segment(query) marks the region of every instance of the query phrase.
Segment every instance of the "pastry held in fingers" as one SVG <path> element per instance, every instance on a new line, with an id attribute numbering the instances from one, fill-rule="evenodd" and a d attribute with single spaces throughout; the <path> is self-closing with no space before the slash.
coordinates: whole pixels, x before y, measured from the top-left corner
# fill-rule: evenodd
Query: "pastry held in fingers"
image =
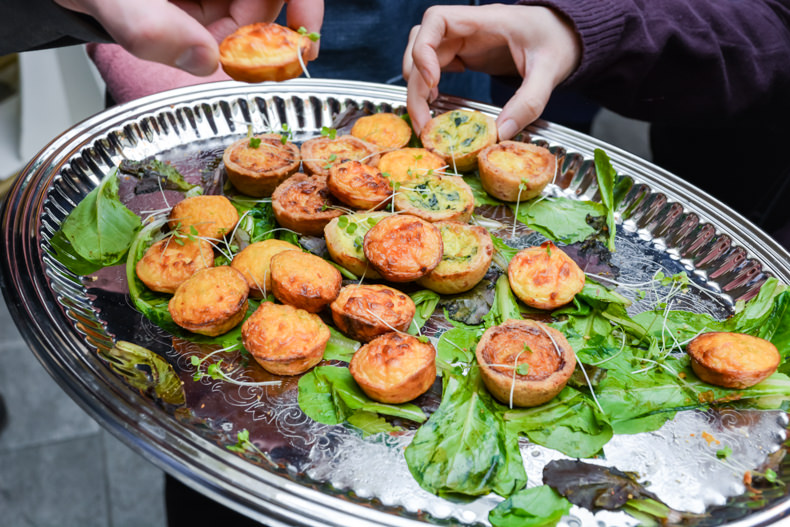
<path id="1" fill-rule="evenodd" d="M 389 181 L 385 178 L 377 168 L 362 163 L 358 161 L 347 161 L 332 165 L 327 183 L 329 190 L 334 197 L 343 203 L 355 209 L 370 210 L 383 208 L 392 193 L 392 188 Z"/>
<path id="2" fill-rule="evenodd" d="M 431 222 L 450 220 L 465 222 L 470 220 L 474 210 L 475 204 L 474 196 L 471 189 L 461 176 L 456 176 L 432 174 L 420 177 L 400 185 L 394 196 L 394 206 L 397 211 L 404 212 L 417 216 Z"/>
<path id="3" fill-rule="evenodd" d="M 301 153 L 303 161 L 304 169 L 309 175 L 320 175 L 328 177 L 330 168 L 334 165 L 350 160 L 360 161 L 371 166 L 377 166 L 379 158 L 378 150 L 376 146 L 350 135 L 343 135 L 333 139 L 325 136 L 310 139 L 304 142 L 301 147 Z"/>
<path id="4" fill-rule="evenodd" d="M 197 272 L 179 286 L 168 304 L 168 309 L 175 323 L 185 329 L 198 334 L 213 336 L 225 333 L 240 323 L 247 313 L 249 288 L 243 274 L 228 266 L 221 266 L 203 269 Z"/>
<path id="5" fill-rule="evenodd" d="M 283 251 L 273 256 L 270 263 L 271 271 L 272 293 L 279 301 L 305 310 L 312 313 L 316 313 L 335 299 L 340 291 L 342 278 L 338 270 L 331 264 L 325 260 L 310 253 L 298 251 Z"/>
<path id="6" fill-rule="evenodd" d="M 349 371 L 359 386 L 368 397 L 380 402 L 394 404 L 406 402 L 414 399 L 428 390 L 436 378 L 435 351 L 431 344 L 422 342 L 416 337 L 403 333 L 391 332 L 374 339 L 357 350 L 349 365 Z"/>
<path id="7" fill-rule="evenodd" d="M 235 80 L 254 83 L 269 81 L 281 81 L 301 76 L 311 45 L 310 37 L 274 23 L 256 23 L 240 27 L 219 44 L 220 62 L 224 71 Z"/>
<path id="8" fill-rule="evenodd" d="M 363 244 L 364 254 L 372 266 L 384 279 L 394 282 L 404 282 L 413 281 L 428 274 L 440 263 L 443 253 L 441 233 L 433 224 L 415 216 L 404 214 L 389 216 L 381 220 L 366 233 Z"/>
<path id="9" fill-rule="evenodd" d="M 404 332 L 408 330 L 415 313 L 415 304 L 409 296 L 389 286 L 374 284 L 366 285 L 353 284 L 343 287 L 339 295 L 331 304 L 332 317 L 337 328 L 346 335 L 356 340 L 367 342 L 381 335 L 395 330 Z"/>
<path id="10" fill-rule="evenodd" d="M 334 218 L 343 215 L 342 211 L 338 209 L 338 204 L 330 194 L 325 177 L 319 176 L 311 177 L 301 173 L 296 173 L 278 186 L 272 196 L 272 208 L 278 224 L 283 227 L 305 235 L 320 236 L 325 226 Z"/>
<path id="11" fill-rule="evenodd" d="M 247 195 L 257 197 L 269 197 L 280 183 L 296 172 L 301 161 L 299 148 L 291 142 L 283 142 L 279 134 L 262 134 L 236 141 L 225 149 L 223 156 L 223 160 L 228 178 L 236 189 Z"/>
<path id="12" fill-rule="evenodd" d="M 554 178 L 556 171 L 556 156 L 547 149 L 534 144 L 512 141 L 503 141 L 497 144 L 488 146 L 479 153 L 478 160 L 480 179 L 483 187 L 491 196 L 504 201 L 513 202 L 529 200 L 539 195 L 543 190 Z"/>
<path id="13" fill-rule="evenodd" d="M 263 301 L 259 307 L 244 323 L 241 328 L 242 342 L 245 348 L 266 371 L 278 375 L 298 375 L 305 372 L 320 362 L 330 337 L 330 331 L 317 315 L 289 305 L 281 305 Z"/>
<path id="14" fill-rule="evenodd" d="M 379 160 L 378 169 L 392 182 L 404 183 L 443 171 L 447 166 L 443 158 L 424 148 L 403 148 L 383 154 Z"/>
<path id="15" fill-rule="evenodd" d="M 692 369 L 699 378 L 707 383 L 728 388 L 743 389 L 756 385 L 774 373 L 780 364 L 781 357 L 776 347 L 770 342 L 762 338 L 744 334 L 729 332 L 709 332 L 697 336 L 687 345 L 687 352 L 691 359 Z"/>
<path id="16" fill-rule="evenodd" d="M 393 113 L 383 112 L 359 118 L 354 124 L 351 130 L 351 135 L 377 146 L 382 150 L 392 150 L 401 148 L 407 145 L 411 139 L 412 131 L 411 126 L 407 123 L 405 119 Z"/>
<path id="17" fill-rule="evenodd" d="M 521 407 L 528 407 L 540 405 L 552 399 L 563 389 L 575 369 L 576 361 L 575 353 L 562 333 L 542 323 L 531 320 L 518 320 L 510 319 L 500 325 L 489 328 L 483 335 L 476 348 L 476 356 L 484 383 L 491 394 L 503 404 Z"/>
<path id="18" fill-rule="evenodd" d="M 232 232 L 239 220 L 239 214 L 228 198 L 220 195 L 202 195 L 187 198 L 177 203 L 171 210 L 168 223 L 170 229 L 175 230 L 189 236 L 193 235 L 211 239 L 219 239 Z"/>
<path id="19" fill-rule="evenodd" d="M 552 310 L 564 305 L 571 301 L 575 295 L 583 289 L 585 282 L 585 274 L 571 258 L 548 240 L 538 247 L 531 247 L 523 249 L 514 256 L 508 266 L 508 278 L 514 294 L 527 305 L 539 309 Z"/>
<path id="20" fill-rule="evenodd" d="M 185 236 L 173 235 L 154 243 L 137 263 L 135 268 L 137 277 L 151 290 L 164 293 L 174 293 L 178 286 L 199 270 L 214 266 L 214 256 L 212 246 L 208 241 L 195 238 L 191 239 Z"/>
<path id="21" fill-rule="evenodd" d="M 299 247 L 285 241 L 276 239 L 270 239 L 250 244 L 235 255 L 230 265 L 243 274 L 250 288 L 250 295 L 254 298 L 262 298 L 272 293 L 270 262 L 274 255 L 287 250 L 295 250 L 300 251 Z"/>
<path id="22" fill-rule="evenodd" d="M 477 111 L 465 110 L 453 110 L 437 116 L 430 120 L 421 132 L 420 137 L 424 147 L 442 157 L 449 168 L 455 171 L 467 171 L 476 168 L 478 155 L 482 149 L 497 142 L 497 130 L 494 118 Z"/>
<path id="23" fill-rule="evenodd" d="M 470 290 L 484 277 L 490 266 L 493 256 L 494 247 L 489 233 L 485 228 L 454 221 L 442 221 L 433 224 L 440 229 L 443 245 L 443 254 L 442 259 L 438 266 L 424 277 L 417 280 L 419 284 L 440 294 L 456 294 Z"/>
<path id="24" fill-rule="evenodd" d="M 344 215 L 331 220 L 323 230 L 328 252 L 332 260 L 358 276 L 373 279 L 380 279 L 381 275 L 371 267 L 363 251 L 364 238 L 367 232 L 382 219 L 388 216 L 388 212 L 363 212 L 352 214 Z"/>

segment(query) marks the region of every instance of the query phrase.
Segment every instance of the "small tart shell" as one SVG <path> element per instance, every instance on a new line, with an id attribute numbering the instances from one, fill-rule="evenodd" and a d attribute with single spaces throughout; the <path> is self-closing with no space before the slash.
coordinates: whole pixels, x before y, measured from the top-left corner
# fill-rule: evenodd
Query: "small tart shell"
<path id="1" fill-rule="evenodd" d="M 334 218 L 344 213 L 336 208 L 338 204 L 332 197 L 327 186 L 327 179 L 321 176 L 311 177 L 301 173 L 296 173 L 278 186 L 272 196 L 272 206 L 275 217 L 279 225 L 305 235 L 320 236 L 326 224 Z"/>
<path id="2" fill-rule="evenodd" d="M 380 171 L 393 182 L 405 183 L 421 177 L 441 171 L 447 166 L 443 158 L 424 148 L 404 148 L 383 154 L 378 165 Z"/>
<path id="3" fill-rule="evenodd" d="M 331 264 L 325 260 L 310 253 L 298 251 L 283 251 L 273 256 L 270 263 L 271 271 L 272 293 L 279 301 L 305 310 L 312 313 L 316 313 L 335 299 L 340 291 L 342 278 L 338 270 Z"/>
<path id="4" fill-rule="evenodd" d="M 375 339 L 361 347 L 354 355 L 349 366 L 349 371 L 362 390 L 372 399 L 383 403 L 398 404 L 412 400 L 426 392 L 436 379 L 435 350 L 431 344 L 420 342 L 416 337 L 406 334 L 390 332 Z"/>
<path id="5" fill-rule="evenodd" d="M 475 206 L 474 196 L 470 187 L 461 176 L 454 176 L 433 174 L 424 176 L 406 183 L 400 187 L 394 198 L 395 210 L 414 215 L 431 222 L 453 220 L 463 222 L 468 222 L 473 214 Z"/>
<path id="6" fill-rule="evenodd" d="M 367 210 L 382 209 L 393 192 L 389 182 L 377 168 L 362 163 L 358 161 L 346 161 L 339 164 L 333 164 L 329 171 L 328 188 L 332 195 L 341 202 L 353 208 Z"/>
<path id="7" fill-rule="evenodd" d="M 409 124 L 401 117 L 393 113 L 383 112 L 359 118 L 354 124 L 351 130 L 351 135 L 368 142 L 377 146 L 382 150 L 392 150 L 401 148 L 407 145 L 411 138 L 412 130 Z"/>
<path id="8" fill-rule="evenodd" d="M 276 375 L 298 375 L 305 372 L 320 362 L 330 337 L 330 331 L 317 315 L 289 305 L 281 305 L 263 301 L 259 307 L 243 324 L 241 330 L 243 345 L 265 370 Z"/>
<path id="9" fill-rule="evenodd" d="M 487 388 L 495 398 L 504 404 L 509 405 L 511 401 L 511 390 L 513 407 L 530 407 L 542 404 L 552 399 L 563 389 L 575 369 L 576 361 L 575 353 L 562 333 L 553 328 L 532 320 L 517 320 L 511 319 L 498 326 L 490 328 L 484 333 L 476 348 L 476 355 L 483 381 Z M 523 363 L 527 365 L 526 375 L 513 370 Z"/>
<path id="10" fill-rule="evenodd" d="M 381 275 L 371 266 L 364 254 L 363 246 L 365 233 L 379 220 L 390 215 L 386 212 L 362 212 L 341 217 L 346 217 L 348 222 L 356 225 L 352 233 L 348 233 L 348 225 L 344 228 L 339 225 L 340 217 L 333 219 L 324 227 L 324 235 L 328 251 L 332 260 L 358 276 L 373 279 L 380 279 Z"/>
<path id="11" fill-rule="evenodd" d="M 301 161 L 299 148 L 291 142 L 282 143 L 281 136 L 276 134 L 262 134 L 254 136 L 261 141 L 258 147 L 250 147 L 250 138 L 245 138 L 235 142 L 226 148 L 223 155 L 223 160 L 228 178 L 236 189 L 247 195 L 257 197 L 270 197 L 278 185 L 298 170 Z"/>
<path id="12" fill-rule="evenodd" d="M 272 288 L 270 262 L 274 255 L 287 250 L 301 250 L 297 246 L 285 241 L 274 239 L 269 239 L 251 244 L 235 255 L 230 265 L 243 274 L 250 288 L 250 296 L 254 298 L 261 298 L 272 293 Z"/>
<path id="13" fill-rule="evenodd" d="M 307 140 L 301 146 L 302 159 L 305 172 L 311 175 L 329 176 L 329 169 L 332 165 L 351 160 L 359 161 L 371 166 L 377 166 L 379 158 L 378 147 L 350 135 L 344 135 L 331 139 L 327 137 L 319 137 Z"/>
<path id="14" fill-rule="evenodd" d="M 168 304 L 168 309 L 175 323 L 192 332 L 204 335 L 213 336 L 225 333 L 240 323 L 247 313 L 249 288 L 243 274 L 228 266 L 221 266 L 199 270 L 179 286 Z"/>
<path id="15" fill-rule="evenodd" d="M 440 229 L 442 237 L 444 250 L 442 260 L 436 268 L 427 275 L 419 279 L 417 283 L 440 294 L 456 294 L 470 290 L 484 277 L 490 266 L 492 260 L 494 248 L 490 235 L 485 228 L 454 221 L 442 221 L 433 224 Z"/>
<path id="16" fill-rule="evenodd" d="M 477 167 L 477 158 L 480 151 L 497 141 L 497 130 L 494 118 L 477 111 L 463 110 L 453 110 L 437 116 L 430 120 L 421 133 L 420 137 L 424 147 L 442 157 L 451 170 L 468 171 Z"/>
<path id="17" fill-rule="evenodd" d="M 198 236 L 213 239 L 219 239 L 232 232 L 238 222 L 239 218 L 237 210 L 225 196 L 217 195 L 202 195 L 184 199 L 176 204 L 171 210 L 168 223 L 169 228 L 183 233 L 189 236 L 193 234 L 193 226 Z"/>
<path id="18" fill-rule="evenodd" d="M 385 279 L 394 282 L 406 282 L 416 280 L 428 274 L 440 263 L 443 253 L 442 237 L 439 229 L 429 222 L 415 216 L 404 214 L 390 216 L 381 220 L 366 233 L 363 244 L 364 253 L 371 265 Z"/>
<path id="19" fill-rule="evenodd" d="M 366 285 L 351 284 L 344 287 L 338 296 L 331 304 L 332 317 L 337 328 L 346 335 L 356 340 L 367 342 L 394 329 L 399 331 L 406 332 L 411 324 L 416 309 L 413 300 L 407 295 L 389 286 L 376 284 Z"/>
<path id="20" fill-rule="evenodd" d="M 699 378 L 707 383 L 728 388 L 743 389 L 756 385 L 774 373 L 780 364 L 781 357 L 776 347 L 770 342 L 761 338 L 745 334 L 726 332 L 708 332 L 695 337 L 687 346 L 687 352 L 691 358 L 692 369 Z"/>
<path id="21" fill-rule="evenodd" d="M 290 29 L 274 23 L 256 23 L 240 27 L 219 44 L 220 61 L 223 69 L 233 80 L 255 83 L 267 81 L 282 81 L 300 76 L 303 71 L 299 58 L 300 53 L 305 64 L 312 43 L 308 37 Z"/>
<path id="22" fill-rule="evenodd" d="M 207 240 L 169 237 L 153 244 L 136 264 L 135 268 L 137 277 L 151 290 L 159 292 L 173 294 L 178 286 L 200 269 L 214 266 L 214 256 L 211 244 Z"/>
<path id="23" fill-rule="evenodd" d="M 516 296 L 527 305 L 539 309 L 552 310 L 564 305 L 571 301 L 575 295 L 583 289 L 585 282 L 585 274 L 571 258 L 548 240 L 538 247 L 530 247 L 521 250 L 513 257 L 508 267 L 508 276 L 511 288 Z"/>
<path id="24" fill-rule="evenodd" d="M 488 146 L 479 153 L 478 160 L 480 178 L 483 188 L 491 195 L 500 200 L 512 202 L 529 200 L 539 195 L 555 176 L 556 170 L 556 156 L 547 149 L 534 144 L 512 141 L 503 141 L 499 143 Z M 518 188 L 523 184 L 524 188 Z"/>

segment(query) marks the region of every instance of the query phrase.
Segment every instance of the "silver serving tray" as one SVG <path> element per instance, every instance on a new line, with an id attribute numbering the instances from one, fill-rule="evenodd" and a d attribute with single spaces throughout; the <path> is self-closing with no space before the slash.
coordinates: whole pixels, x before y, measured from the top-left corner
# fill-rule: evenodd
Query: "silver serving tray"
<path id="1" fill-rule="evenodd" d="M 140 159 L 154 154 L 190 172 L 220 173 L 215 160 L 227 144 L 246 133 L 250 122 L 256 132 L 289 124 L 297 141 L 319 134 L 322 125 L 345 127 L 354 115 L 378 109 L 404 112 L 407 92 L 399 87 L 343 81 L 302 79 L 275 84 L 252 85 L 224 82 L 174 90 L 115 107 L 86 120 L 56 138 L 28 164 L 6 202 L 2 217 L 3 252 L 0 277 L 8 306 L 29 346 L 58 384 L 98 422 L 151 462 L 204 494 L 269 525 L 410 526 L 425 524 L 487 524 L 487 511 L 499 500 L 489 495 L 467 504 L 452 503 L 422 491 L 408 473 L 401 455 L 411 436 L 361 438 L 346 427 L 315 424 L 298 410 L 294 381 L 279 388 L 242 389 L 211 380 L 191 381 L 190 354 L 201 353 L 199 347 L 174 341 L 130 307 L 123 272 L 113 268 L 85 278 L 75 277 L 48 254 L 50 238 L 67 214 L 121 158 Z M 605 148 L 617 170 L 631 185 L 619 209 L 617 248 L 614 259 L 623 276 L 636 282 L 662 269 L 670 274 L 684 270 L 709 292 L 681 297 L 678 307 L 725 317 L 738 299 L 752 298 L 770 274 L 790 284 L 790 254 L 742 216 L 680 179 L 620 149 L 559 126 L 539 121 L 526 130 L 525 139 L 550 147 L 561 159 L 561 174 L 551 192 L 581 199 L 597 199 L 592 155 L 595 148 Z M 789 513 L 787 490 L 771 494 L 757 507 L 747 505 L 740 473 L 710 457 L 710 445 L 697 439 L 703 431 L 733 447 L 733 459 L 752 469 L 784 445 L 788 417 L 781 412 L 684 412 L 657 433 L 615 437 L 598 462 L 638 473 L 672 507 L 711 514 L 706 524 L 766 525 Z M 160 405 L 125 382 L 99 355 L 120 339 L 133 341 L 166 357 L 185 382 L 189 412 Z M 562 525 L 634 525 L 633 519 L 620 513 L 592 513 L 575 507 Z M 560 454 L 523 441 L 522 450 L 531 485 L 539 484 L 542 465 Z M 241 456 L 225 449 L 245 427 L 265 456 Z M 438 112 L 464 106 L 496 116 L 499 108 L 444 96 L 433 104 Z M 520 231 L 522 243 L 536 241 L 535 235 Z M 246 372 L 257 381 L 261 372 Z M 790 483 L 790 470 L 782 475 Z"/>

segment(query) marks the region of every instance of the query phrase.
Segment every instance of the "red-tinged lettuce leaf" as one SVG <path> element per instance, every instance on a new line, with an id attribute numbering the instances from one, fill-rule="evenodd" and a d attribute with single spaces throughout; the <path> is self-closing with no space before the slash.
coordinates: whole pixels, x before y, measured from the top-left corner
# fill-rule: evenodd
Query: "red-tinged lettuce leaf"
<path id="1" fill-rule="evenodd" d="M 489 521 L 495 527 L 553 527 L 570 511 L 572 504 L 560 495 L 550 487 L 544 485 L 539 487 L 521 490 L 496 506 L 489 514 Z"/>

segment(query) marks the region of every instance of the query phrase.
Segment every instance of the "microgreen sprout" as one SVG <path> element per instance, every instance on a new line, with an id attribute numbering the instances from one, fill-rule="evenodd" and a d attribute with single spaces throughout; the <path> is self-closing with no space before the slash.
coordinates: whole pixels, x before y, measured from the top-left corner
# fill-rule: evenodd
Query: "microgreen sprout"
<path id="1" fill-rule="evenodd" d="M 511 238 L 515 238 L 516 233 L 516 229 L 518 218 L 518 213 L 520 202 L 521 195 L 523 191 L 527 189 L 528 183 L 525 178 L 522 178 L 518 186 L 518 192 L 516 205 L 515 209 L 513 222 L 512 233 Z"/>
<path id="2" fill-rule="evenodd" d="M 323 166 L 323 169 L 327 170 L 331 168 L 333 164 L 337 159 L 337 155 L 336 154 L 332 154 L 326 159 L 327 163 Z"/>
<path id="3" fill-rule="evenodd" d="M 733 452 L 731 447 L 727 445 L 724 446 L 724 447 L 716 451 L 716 457 L 719 459 L 725 459 L 729 458 L 732 454 Z"/>
<path id="4" fill-rule="evenodd" d="M 237 444 L 225 446 L 227 449 L 234 452 L 241 453 L 252 452 L 261 455 L 264 453 L 249 440 L 249 431 L 245 429 L 237 433 Z"/>
<path id="5" fill-rule="evenodd" d="M 331 140 L 337 139 L 336 138 L 337 134 L 337 130 L 334 128 L 329 127 L 325 126 L 322 126 L 321 131 L 321 136 L 323 137 L 327 137 Z"/>
<path id="6" fill-rule="evenodd" d="M 249 138 L 249 147 L 251 148 L 258 149 L 261 144 L 261 139 L 258 137 L 254 137 L 254 136 Z"/>
<path id="7" fill-rule="evenodd" d="M 285 145 L 288 141 L 294 135 L 290 127 L 287 123 L 282 123 L 281 128 L 280 136 L 282 145 Z"/>
<path id="8" fill-rule="evenodd" d="M 316 32 L 308 32 L 306 28 L 302 26 L 300 26 L 297 31 L 300 35 L 306 36 L 313 42 L 317 42 L 320 38 L 320 34 Z"/>

